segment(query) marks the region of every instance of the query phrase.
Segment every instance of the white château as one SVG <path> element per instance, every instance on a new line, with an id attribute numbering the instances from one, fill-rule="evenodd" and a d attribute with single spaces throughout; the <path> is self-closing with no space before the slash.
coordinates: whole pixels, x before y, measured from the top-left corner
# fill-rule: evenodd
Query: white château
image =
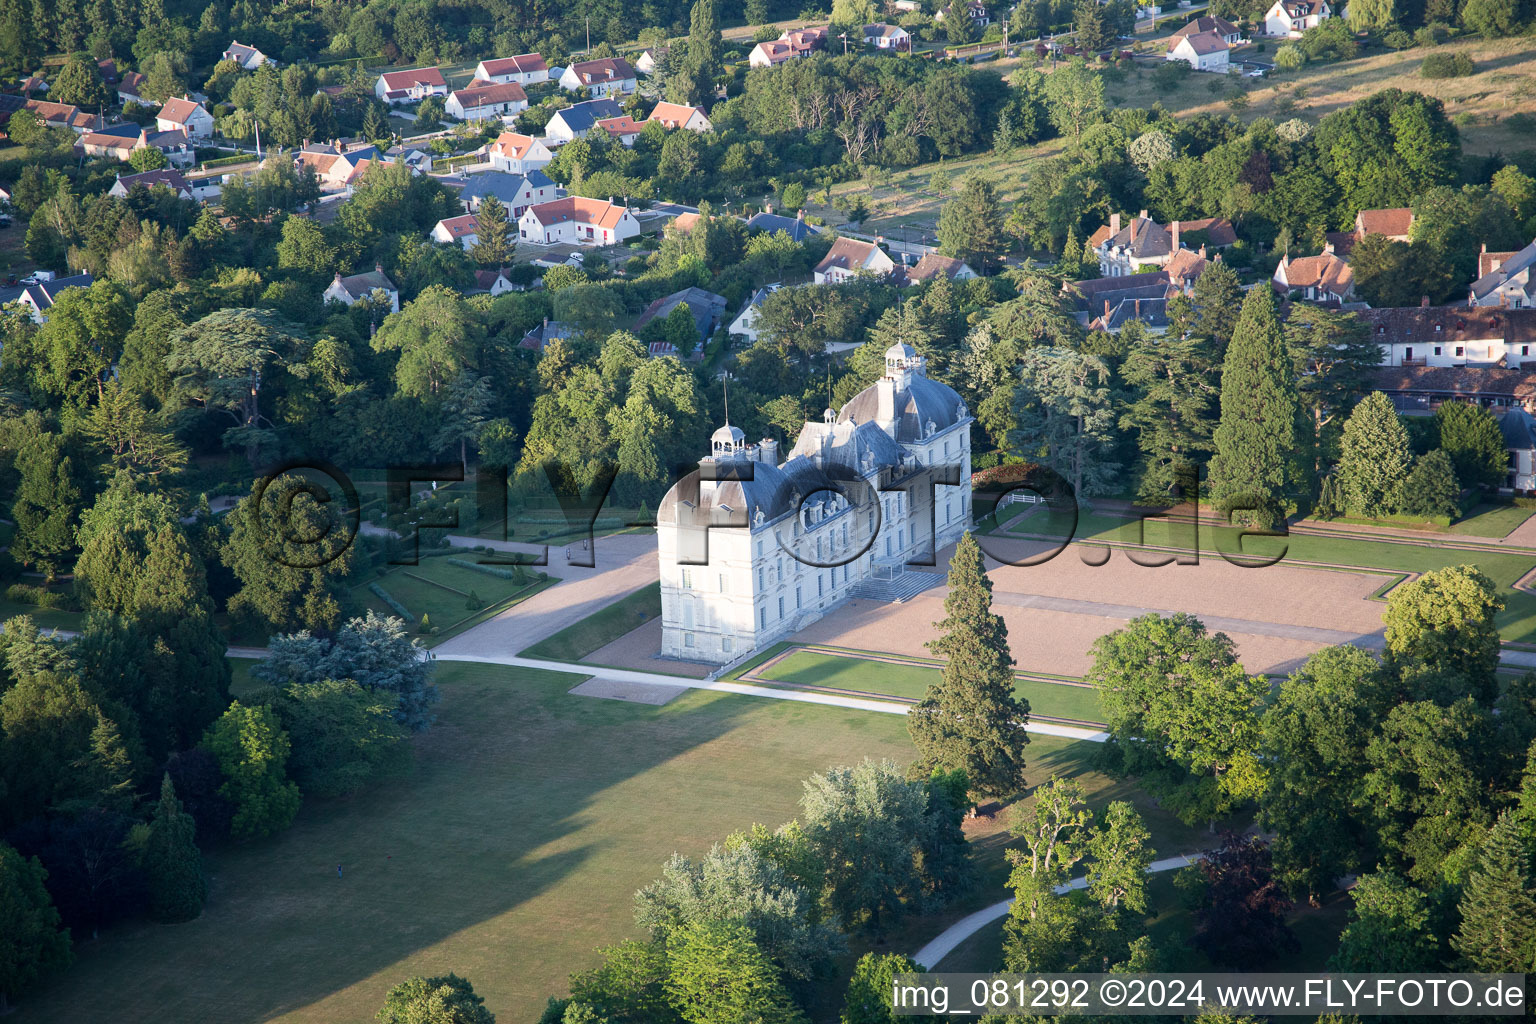
<path id="1" fill-rule="evenodd" d="M 773 439 L 748 446 L 742 431 L 728 423 L 712 434 L 710 455 L 669 490 L 657 513 L 664 657 L 724 665 L 814 622 L 869 580 L 888 580 L 935 565 L 937 551 L 958 540 L 971 521 L 970 414 L 956 391 L 926 375 L 925 360 L 910 346 L 898 343 L 885 352 L 885 374 L 835 412 L 827 408 L 821 422 L 807 422 L 783 463 Z"/>

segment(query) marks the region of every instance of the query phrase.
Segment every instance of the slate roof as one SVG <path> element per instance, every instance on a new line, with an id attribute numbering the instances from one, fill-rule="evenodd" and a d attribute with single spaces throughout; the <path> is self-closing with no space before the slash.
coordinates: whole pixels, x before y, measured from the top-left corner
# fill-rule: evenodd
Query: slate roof
<path id="1" fill-rule="evenodd" d="M 547 187 L 555 184 L 542 171 L 536 170 L 526 175 L 519 175 L 501 171 L 480 172 L 470 176 L 468 182 L 459 193 L 460 200 L 467 204 L 473 199 L 483 199 L 488 196 L 494 196 L 510 207 L 517 199 L 525 187 L 538 188 Z"/>
<path id="2" fill-rule="evenodd" d="M 389 292 L 398 291 L 397 287 L 380 268 L 376 267 L 374 270 L 346 277 L 337 276 L 337 279 L 345 291 L 355 299 L 370 295 L 374 290 L 379 289 Z"/>
<path id="3" fill-rule="evenodd" d="M 919 283 L 942 275 L 951 280 L 968 267 L 963 260 L 943 256 L 936 253 L 926 253 L 905 275 L 908 283 Z"/>
<path id="4" fill-rule="evenodd" d="M 1403 307 L 1360 310 L 1354 314 L 1368 325 L 1372 340 L 1383 344 L 1396 343 L 1420 346 L 1502 338 L 1506 344 L 1536 344 L 1536 309 L 1507 309 L 1495 307 L 1443 306 L 1439 307 Z"/>
<path id="5" fill-rule="evenodd" d="M 623 110 L 617 102 L 609 98 L 600 98 L 582 102 L 557 111 L 554 117 L 558 118 L 574 133 L 583 133 L 593 128 L 599 119 L 620 116 Z"/>
<path id="6" fill-rule="evenodd" d="M 788 233 L 792 240 L 800 242 L 821 230 L 817 227 L 807 224 L 802 218 L 785 216 L 763 212 L 755 215 L 746 222 L 749 229 L 773 233 L 782 230 Z"/>
<path id="7" fill-rule="evenodd" d="M 694 320 L 699 339 L 707 339 L 712 332 L 715 322 L 723 316 L 726 306 L 726 298 L 696 287 L 692 287 L 657 299 L 651 303 L 636 321 L 634 326 L 637 331 L 656 319 L 666 319 L 679 304 L 686 304 Z"/>
<path id="8" fill-rule="evenodd" d="M 1471 286 L 1471 294 L 1474 299 L 1480 299 L 1524 272 L 1528 275 L 1525 290 L 1527 294 L 1532 294 L 1536 280 L 1532 280 L 1531 270 L 1536 267 L 1536 240 L 1529 245 L 1505 259 L 1497 268 L 1479 277 Z"/>

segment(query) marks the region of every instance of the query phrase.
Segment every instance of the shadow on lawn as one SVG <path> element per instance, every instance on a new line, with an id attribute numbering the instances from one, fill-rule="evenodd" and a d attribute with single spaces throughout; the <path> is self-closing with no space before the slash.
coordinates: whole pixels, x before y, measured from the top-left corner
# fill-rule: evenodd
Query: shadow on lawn
<path id="1" fill-rule="evenodd" d="M 316 1020 L 371 1019 L 388 987 L 414 974 L 466 973 L 499 1013 L 526 994 L 507 991 L 525 962 L 590 930 L 596 946 L 623 938 L 627 924 L 581 908 L 607 903 L 607 885 L 633 889 L 621 874 L 638 835 L 664 853 L 642 847 L 648 879 L 671 849 L 697 846 L 685 789 L 672 774 L 645 784 L 642 775 L 730 732 L 752 703 L 720 699 L 660 708 L 567 696 L 578 677 L 471 665 L 444 666 L 439 723 L 418 742 L 414 774 L 346 799 L 308 802 L 293 827 L 276 837 L 218 851 L 207 859 L 211 897 L 201 918 L 177 927 L 144 924 L 119 928 L 77 948 L 78 962 L 47 989 L 19 1001 L 18 1022 L 202 1020 L 249 1024 L 290 1013 Z M 592 884 L 578 887 L 542 935 L 494 919 L 541 897 L 583 871 Z M 565 973 L 578 964 L 563 961 L 555 978 L 536 972 L 523 983 L 562 992 Z M 581 833 L 600 817 L 601 839 Z M 656 833 L 671 816 L 680 834 Z M 455 935 L 483 926 L 483 931 L 453 944 Z M 675 813 L 663 805 L 668 797 L 680 801 Z M 639 783 L 621 796 L 604 792 Z"/>

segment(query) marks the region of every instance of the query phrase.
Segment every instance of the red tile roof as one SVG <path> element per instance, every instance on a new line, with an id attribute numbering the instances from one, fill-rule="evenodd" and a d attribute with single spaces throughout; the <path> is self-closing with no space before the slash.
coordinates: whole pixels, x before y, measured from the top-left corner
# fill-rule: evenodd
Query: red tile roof
<path id="1" fill-rule="evenodd" d="M 600 199 L 572 196 L 532 206 L 524 213 L 531 214 L 542 224 L 553 224 L 571 220 L 601 228 L 609 229 L 617 226 L 626 211 L 625 207 L 616 205 Z"/>
<path id="2" fill-rule="evenodd" d="M 429 67 L 393 72 L 386 72 L 381 76 L 388 90 L 407 90 L 417 84 L 436 87 L 446 87 L 446 82 L 439 68 Z"/>
<path id="3" fill-rule="evenodd" d="M 488 60 L 480 63 L 487 73 L 493 75 L 516 73 L 525 74 L 548 70 L 546 60 L 538 53 L 531 53 L 511 57 Z"/>
<path id="4" fill-rule="evenodd" d="M 158 120 L 164 120 L 179 124 L 188 124 L 191 117 L 201 108 L 200 104 L 185 98 L 172 97 L 167 99 L 162 108 L 156 115 Z"/>
<path id="5" fill-rule="evenodd" d="M 471 82 L 466 88 L 455 91 L 452 96 L 457 98 L 459 105 L 465 109 L 483 106 L 508 103 L 526 103 L 528 99 L 526 92 L 520 84 L 514 82 L 508 83 L 493 83 L 477 80 Z"/>
<path id="6" fill-rule="evenodd" d="M 1407 208 L 1360 210 L 1357 219 L 1357 227 L 1362 234 L 1377 234 L 1391 236 L 1405 236 L 1409 234 L 1413 218 L 1412 210 Z"/>

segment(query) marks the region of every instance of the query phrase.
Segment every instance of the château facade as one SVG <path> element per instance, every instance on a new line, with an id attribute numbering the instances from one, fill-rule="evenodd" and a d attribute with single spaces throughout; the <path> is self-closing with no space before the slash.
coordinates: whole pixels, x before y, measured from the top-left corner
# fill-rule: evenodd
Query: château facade
<path id="1" fill-rule="evenodd" d="M 663 628 L 662 657 L 724 665 L 806 626 L 849 597 L 862 582 L 898 578 L 909 569 L 935 565 L 936 552 L 959 539 L 971 520 L 970 414 L 956 391 L 926 375 L 925 360 L 909 346 L 897 344 L 886 351 L 884 376 L 836 411 L 827 408 L 821 422 L 807 422 L 784 462 L 773 439 L 749 446 L 741 429 L 727 424 L 712 434 L 710 455 L 668 492 L 657 513 Z"/>

